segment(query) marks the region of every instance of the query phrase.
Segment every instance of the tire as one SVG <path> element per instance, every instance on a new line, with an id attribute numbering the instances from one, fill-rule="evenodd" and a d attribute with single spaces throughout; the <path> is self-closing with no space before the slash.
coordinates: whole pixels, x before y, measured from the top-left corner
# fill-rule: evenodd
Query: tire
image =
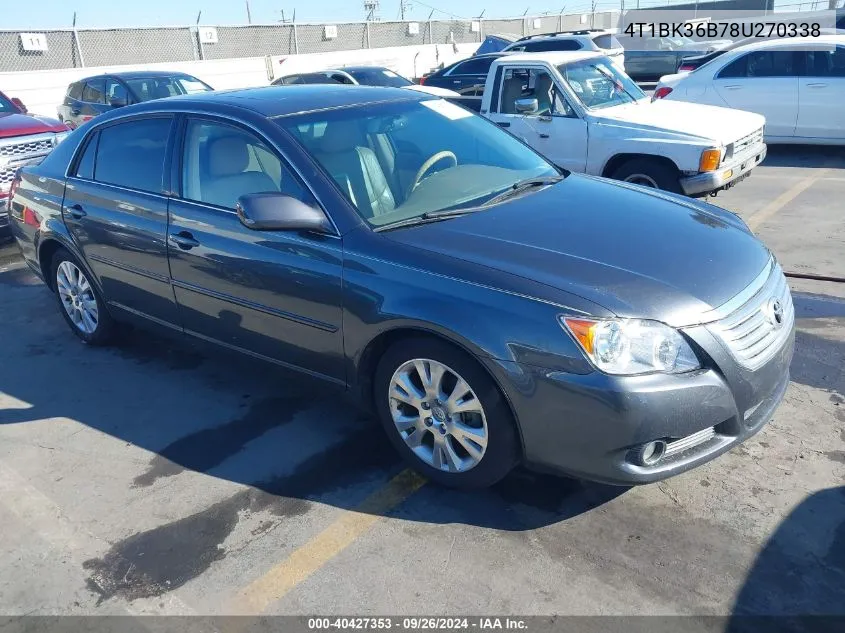
<path id="1" fill-rule="evenodd" d="M 374 387 L 375 410 L 391 442 L 409 466 L 430 480 L 448 487 L 464 489 L 483 488 L 492 485 L 508 474 L 518 462 L 519 446 L 515 422 L 508 405 L 495 383 L 483 367 L 468 354 L 442 341 L 428 338 L 413 338 L 397 342 L 384 353 L 377 366 Z M 402 392 L 394 385 L 394 379 L 403 379 L 416 393 Z M 431 385 L 426 393 L 422 388 L 420 367 Z M 458 389 L 458 377 L 468 386 L 463 395 L 452 392 Z M 438 367 L 443 369 L 442 382 L 436 379 Z M 465 411 L 453 411 L 456 404 Z M 402 431 L 393 416 L 401 420 Z M 416 398 L 416 405 L 408 402 Z"/>
<path id="2" fill-rule="evenodd" d="M 54 254 L 51 266 L 52 282 L 59 310 L 71 329 L 84 343 L 96 346 L 108 344 L 112 339 L 116 325 L 109 313 L 97 288 L 90 280 L 90 275 L 74 256 L 64 249 L 60 247 Z M 74 276 L 76 270 L 82 277 Z"/>
<path id="3" fill-rule="evenodd" d="M 677 169 L 673 166 L 659 160 L 644 158 L 634 158 L 622 164 L 611 176 L 614 179 L 653 188 L 659 189 L 673 193 L 682 193 L 679 181 L 679 175 Z"/>

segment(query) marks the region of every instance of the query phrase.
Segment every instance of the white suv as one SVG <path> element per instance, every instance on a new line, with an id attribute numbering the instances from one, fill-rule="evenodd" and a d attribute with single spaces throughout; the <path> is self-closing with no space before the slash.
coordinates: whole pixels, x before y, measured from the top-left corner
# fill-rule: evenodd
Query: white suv
<path id="1" fill-rule="evenodd" d="M 505 48 L 504 51 L 544 52 L 557 51 L 598 51 L 608 57 L 619 69 L 624 71 L 624 48 L 611 31 L 600 29 L 587 29 L 585 30 L 550 33 L 527 36 L 520 39 Z"/>

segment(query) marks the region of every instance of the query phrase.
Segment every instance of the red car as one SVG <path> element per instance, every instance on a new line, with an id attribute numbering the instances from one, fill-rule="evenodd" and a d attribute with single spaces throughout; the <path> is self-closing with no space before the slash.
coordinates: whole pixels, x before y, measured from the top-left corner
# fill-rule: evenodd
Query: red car
<path id="1" fill-rule="evenodd" d="M 0 209 L 4 208 L 14 176 L 18 168 L 24 165 L 39 161 L 67 136 L 69 128 L 58 120 L 28 114 L 24 105 L 17 99 L 10 99 L 0 91 Z M 0 237 L 9 233 L 8 213 L 0 211 Z"/>

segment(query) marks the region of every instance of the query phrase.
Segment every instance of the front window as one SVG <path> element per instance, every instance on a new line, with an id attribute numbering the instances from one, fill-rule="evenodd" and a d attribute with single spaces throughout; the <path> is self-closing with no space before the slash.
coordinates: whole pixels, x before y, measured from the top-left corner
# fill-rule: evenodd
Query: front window
<path id="1" fill-rule="evenodd" d="M 559 172 L 539 155 L 493 124 L 456 105 L 440 99 L 421 101 L 384 103 L 276 118 L 276 122 L 298 140 L 319 163 L 357 210 L 361 217 L 372 226 L 379 227 L 437 211 L 476 207 L 525 179 L 556 176 Z"/>
<path id="2" fill-rule="evenodd" d="M 367 69 L 347 71 L 359 84 L 371 86 L 396 87 L 405 87 L 414 84 L 407 79 L 388 69 L 372 68 L 374 69 Z"/>
<path id="3" fill-rule="evenodd" d="M 572 90 L 585 107 L 592 109 L 600 109 L 634 102 L 647 97 L 644 92 L 624 73 L 618 70 L 608 58 L 600 57 L 559 66 L 558 70 Z"/>
<path id="4" fill-rule="evenodd" d="M 152 77 L 133 78 L 125 80 L 131 90 L 141 102 L 199 92 L 212 91 L 211 87 L 195 78 L 184 76 L 158 76 Z"/>

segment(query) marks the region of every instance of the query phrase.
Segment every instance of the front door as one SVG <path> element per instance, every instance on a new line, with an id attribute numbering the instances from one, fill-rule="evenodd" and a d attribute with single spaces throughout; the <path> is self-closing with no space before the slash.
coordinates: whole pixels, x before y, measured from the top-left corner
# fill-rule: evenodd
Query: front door
<path id="1" fill-rule="evenodd" d="M 503 71 L 499 92 L 500 98 L 497 103 L 491 103 L 489 117 L 493 121 L 519 138 L 557 165 L 570 171 L 584 172 L 586 168 L 588 133 L 587 121 L 579 117 L 558 85 L 543 67 L 508 67 Z M 533 99 L 537 101 L 538 111 L 531 113 L 521 113 L 516 102 Z"/>
<path id="2" fill-rule="evenodd" d="M 345 378 L 341 324 L 342 238 L 303 232 L 257 231 L 242 226 L 234 210 L 237 198 L 248 193 L 281 192 L 316 206 L 312 194 L 271 145 L 251 130 L 218 119 L 196 117 L 185 120 L 179 169 L 181 184 L 179 195 L 170 200 L 169 257 L 174 290 L 185 329 L 190 334 L 257 356 L 343 382 Z"/>
<path id="3" fill-rule="evenodd" d="M 790 137 L 794 135 L 798 116 L 798 104 L 799 82 L 798 73 L 799 53 L 791 50 L 763 50 L 750 52 L 740 56 L 720 70 L 714 79 L 714 88 L 729 107 L 761 114 L 766 118 L 765 132 L 767 137 Z"/>
<path id="4" fill-rule="evenodd" d="M 845 46 L 828 46 L 821 48 L 815 48 L 804 53 L 806 61 L 799 82 L 799 108 L 795 136 L 816 139 L 845 139 Z"/>
<path id="5" fill-rule="evenodd" d="M 173 122 L 172 116 L 146 116 L 101 127 L 90 134 L 67 182 L 63 211 L 64 221 L 99 281 L 107 302 L 136 315 L 178 327 L 177 311 L 169 279 L 166 238 L 167 232 L 167 198 L 164 194 L 168 142 Z"/>

